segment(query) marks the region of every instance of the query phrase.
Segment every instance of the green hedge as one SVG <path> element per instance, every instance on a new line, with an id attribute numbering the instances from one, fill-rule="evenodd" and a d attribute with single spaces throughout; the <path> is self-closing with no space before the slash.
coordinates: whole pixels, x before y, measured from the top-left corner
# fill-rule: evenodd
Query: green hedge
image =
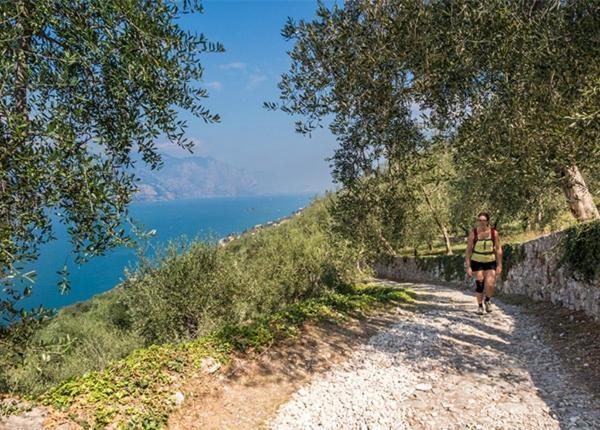
<path id="1" fill-rule="evenodd" d="M 560 263 L 568 266 L 575 276 L 580 275 L 586 282 L 592 282 L 597 279 L 600 273 L 600 220 L 594 221 L 577 225 L 566 230 L 562 240 L 563 255 Z"/>

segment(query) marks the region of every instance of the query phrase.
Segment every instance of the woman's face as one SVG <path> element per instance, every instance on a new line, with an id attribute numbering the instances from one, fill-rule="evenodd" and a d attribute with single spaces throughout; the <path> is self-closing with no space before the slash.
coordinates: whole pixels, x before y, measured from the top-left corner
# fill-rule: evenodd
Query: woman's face
<path id="1" fill-rule="evenodd" d="M 478 218 L 478 225 L 483 228 L 484 227 L 486 227 L 488 222 L 487 218 L 483 215 L 480 215 Z"/>

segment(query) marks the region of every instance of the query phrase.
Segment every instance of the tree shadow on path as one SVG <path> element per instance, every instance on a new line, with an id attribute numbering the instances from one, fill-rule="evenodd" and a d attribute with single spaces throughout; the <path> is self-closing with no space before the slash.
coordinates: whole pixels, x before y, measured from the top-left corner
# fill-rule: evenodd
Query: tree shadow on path
<path id="1" fill-rule="evenodd" d="M 474 294 L 455 287 L 425 284 L 414 284 L 412 288 L 416 291 L 421 318 L 401 320 L 397 323 L 398 330 L 393 330 L 388 336 L 402 337 L 375 347 L 393 356 L 399 354 L 398 345 L 402 345 L 400 355 L 403 363 L 409 363 L 416 371 L 425 374 L 433 365 L 447 373 L 457 374 L 475 381 L 480 380 L 481 376 L 490 377 L 489 382 L 505 399 L 523 394 L 540 399 L 547 407 L 547 413 L 559 423 L 561 429 L 600 428 L 600 399 L 597 392 L 591 392 L 573 381 L 572 374 L 554 350 L 542 341 L 541 329 L 532 317 L 521 311 L 519 307 L 494 300 L 495 311 L 484 316 L 477 315 Z"/>

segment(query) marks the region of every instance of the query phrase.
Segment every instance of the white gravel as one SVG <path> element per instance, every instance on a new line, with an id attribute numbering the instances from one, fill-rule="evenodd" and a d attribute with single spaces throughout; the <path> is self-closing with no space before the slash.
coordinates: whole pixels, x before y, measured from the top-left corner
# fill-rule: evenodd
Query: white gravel
<path id="1" fill-rule="evenodd" d="M 574 382 L 550 348 L 542 343 L 539 329 L 530 317 L 521 313 L 518 307 L 497 303 L 493 313 L 482 316 L 476 315 L 472 295 L 451 287 L 411 285 L 419 294 L 420 310 L 415 312 L 397 308 L 398 323 L 385 327 L 366 344 L 359 346 L 349 360 L 316 377 L 279 408 L 275 417 L 269 424 L 270 429 L 519 429 L 600 429 L 600 401 Z"/>

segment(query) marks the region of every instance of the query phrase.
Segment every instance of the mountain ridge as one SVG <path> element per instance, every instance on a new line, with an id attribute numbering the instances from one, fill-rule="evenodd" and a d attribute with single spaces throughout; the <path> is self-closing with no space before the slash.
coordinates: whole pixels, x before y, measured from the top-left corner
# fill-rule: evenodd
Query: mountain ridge
<path id="1" fill-rule="evenodd" d="M 163 162 L 163 167 L 154 171 L 146 166 L 136 170 L 136 175 L 138 179 L 138 190 L 134 197 L 135 201 L 168 201 L 182 199 L 191 199 L 207 197 L 258 195 L 258 183 L 255 177 L 244 169 L 233 166 L 209 156 L 193 156 L 180 158 L 162 154 Z"/>

